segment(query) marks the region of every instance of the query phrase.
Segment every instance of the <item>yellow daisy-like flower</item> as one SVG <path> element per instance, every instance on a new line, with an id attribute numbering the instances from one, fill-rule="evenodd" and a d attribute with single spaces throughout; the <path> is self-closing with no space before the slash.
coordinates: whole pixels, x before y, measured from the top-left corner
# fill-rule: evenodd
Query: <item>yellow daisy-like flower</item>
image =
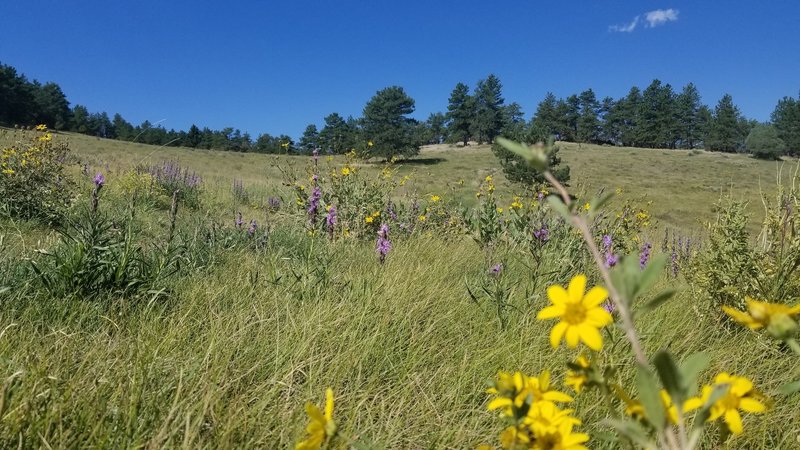
<path id="1" fill-rule="evenodd" d="M 306 430 L 309 436 L 306 440 L 300 442 L 295 446 L 295 450 L 318 450 L 326 440 L 330 438 L 336 434 L 337 426 L 333 419 L 334 399 L 332 389 L 328 388 L 326 391 L 326 399 L 324 415 L 317 406 L 311 403 L 306 403 L 306 410 L 309 420 Z"/>
<path id="2" fill-rule="evenodd" d="M 369 216 L 365 217 L 365 222 L 369 224 L 373 223 L 374 221 L 374 217 L 372 216 Z"/>
<path id="3" fill-rule="evenodd" d="M 485 178 L 485 182 L 490 183 L 494 180 L 493 179 L 491 175 L 487 175 Z"/>
<path id="4" fill-rule="evenodd" d="M 9 168 L 2 170 L 2 173 L 8 175 L 12 175 L 16 172 L 13 169 Z"/>
<path id="5" fill-rule="evenodd" d="M 438 195 L 431 195 L 430 197 L 430 201 L 434 203 L 439 202 L 441 199 L 442 198 Z"/>
<path id="6" fill-rule="evenodd" d="M 569 409 L 565 410 L 560 410 L 553 402 L 537 402 L 532 405 L 524 421 L 525 424 L 536 434 L 543 434 L 549 432 L 556 431 L 563 423 L 568 422 L 577 425 L 581 424 L 580 420 L 569 415 L 574 411 Z"/>
<path id="7" fill-rule="evenodd" d="M 790 307 L 786 305 L 758 301 L 746 296 L 747 312 L 740 311 L 726 306 L 722 307 L 723 311 L 731 317 L 735 321 L 753 330 L 757 330 L 764 327 L 769 328 L 773 334 L 779 333 L 786 328 L 792 329 L 796 327 L 792 316 L 800 315 L 800 304 Z"/>
<path id="8" fill-rule="evenodd" d="M 525 448 L 529 448 L 531 441 L 527 428 L 522 425 L 512 426 L 506 428 L 499 436 L 501 445 L 505 449 L 516 449 L 521 447 Z"/>
<path id="9" fill-rule="evenodd" d="M 550 389 L 550 371 L 545 371 L 537 377 L 532 377 L 525 375 L 518 371 L 513 374 L 501 371 L 498 375 L 494 387 L 488 389 L 487 393 L 497 395 L 486 407 L 490 410 L 501 409 L 504 415 L 513 417 L 516 411 L 527 402 L 534 404 L 538 402 L 561 403 L 573 401 L 572 397 L 564 393 Z"/>
<path id="10" fill-rule="evenodd" d="M 608 293 L 604 287 L 596 286 L 585 292 L 587 279 L 585 275 L 579 274 L 572 278 L 567 289 L 559 285 L 550 286 L 546 292 L 552 305 L 545 308 L 538 313 L 536 319 L 541 320 L 560 318 L 560 322 L 553 327 L 550 336 L 550 342 L 553 348 L 557 348 L 562 339 L 565 338 L 567 346 L 573 348 L 581 341 L 593 350 L 598 351 L 602 348 L 603 341 L 599 329 L 613 322 L 611 314 L 601 307 L 601 303 L 607 299 Z"/>
<path id="11" fill-rule="evenodd" d="M 341 174 L 344 176 L 349 176 L 351 173 L 351 169 L 348 167 L 343 167 L 341 170 Z"/>
<path id="12" fill-rule="evenodd" d="M 523 205 L 520 200 L 521 200 L 520 197 L 514 197 L 514 201 L 510 204 L 510 209 L 520 209 L 524 206 Z"/>
<path id="13" fill-rule="evenodd" d="M 645 418 L 644 408 L 640 402 L 632 399 L 628 396 L 620 386 L 616 384 L 612 384 L 611 386 L 620 400 L 624 403 L 625 407 L 624 411 L 626 415 L 635 419 L 640 420 Z"/>
<path id="14" fill-rule="evenodd" d="M 501 207 L 497 207 L 496 209 L 497 213 L 502 214 L 503 212 L 503 208 Z"/>
<path id="15" fill-rule="evenodd" d="M 585 211 L 589 211 L 591 207 L 590 202 L 589 204 L 588 202 L 584 204 L 582 208 Z"/>
<path id="16" fill-rule="evenodd" d="M 714 381 L 715 385 L 728 385 L 728 391 L 712 405 L 710 411 L 709 422 L 722 417 L 728 428 L 734 434 L 741 434 L 743 430 L 742 419 L 739 411 L 754 413 L 763 413 L 766 409 L 766 405 L 762 403 L 763 397 L 754 388 L 753 384 L 749 379 L 724 372 L 717 375 Z M 689 411 L 702 407 L 709 400 L 714 388 L 710 386 L 703 386 L 701 396 L 686 400 L 684 410 Z"/>
<path id="17" fill-rule="evenodd" d="M 425 222 L 427 219 L 428 218 L 424 215 L 420 215 L 418 218 L 419 221 L 421 222 Z"/>
<path id="18" fill-rule="evenodd" d="M 371 140 L 367 142 L 368 147 L 373 147 L 374 144 Z"/>
<path id="19" fill-rule="evenodd" d="M 576 393 L 580 393 L 588 379 L 586 372 L 591 366 L 591 362 L 583 355 L 581 355 L 576 359 L 575 364 L 581 367 L 582 370 L 577 371 L 569 370 L 567 372 L 565 380 L 565 384 L 572 387 Z"/>
<path id="20" fill-rule="evenodd" d="M 45 131 L 47 130 L 47 126 L 44 124 L 40 124 L 36 126 L 36 130 L 41 131 Z"/>
<path id="21" fill-rule="evenodd" d="M 535 440 L 529 449 L 542 450 L 588 450 L 588 448 L 582 444 L 589 440 L 589 436 L 584 433 L 573 433 L 573 422 L 565 421 L 556 428 L 540 432 L 534 431 Z"/>

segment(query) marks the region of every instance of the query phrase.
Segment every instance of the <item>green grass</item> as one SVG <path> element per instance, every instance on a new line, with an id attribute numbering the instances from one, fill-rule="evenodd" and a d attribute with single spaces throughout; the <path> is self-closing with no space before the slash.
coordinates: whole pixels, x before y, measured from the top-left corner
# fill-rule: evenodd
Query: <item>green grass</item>
<path id="1" fill-rule="evenodd" d="M 535 312 L 546 304 L 543 281 L 532 277 L 526 252 L 502 246 L 487 254 L 467 236 L 444 238 L 422 234 L 398 240 L 385 266 L 377 264 L 372 241 L 344 239 L 332 243 L 307 236 L 293 216 L 278 216 L 267 249 L 256 251 L 238 248 L 221 253 L 219 263 L 174 281 L 169 300 L 109 298 L 100 302 L 49 298 L 26 285 L 0 299 L 0 448 L 288 448 L 302 438 L 306 419 L 303 406 L 308 400 L 321 404 L 326 386 L 336 393 L 336 417 L 343 433 L 375 448 L 473 448 L 481 443 L 494 443 L 502 425 L 486 407 L 485 387 L 500 369 L 534 374 L 550 368 L 561 387 L 564 365 L 575 353 L 549 348 L 549 324 L 535 321 Z M 713 217 L 712 203 L 727 191 L 757 203 L 759 178 L 772 190 L 776 165 L 739 156 L 565 145 L 563 155 L 572 167 L 574 184 L 588 190 L 623 188 L 623 195 L 654 200 L 650 208 L 663 225 L 691 228 Z M 676 298 L 636 321 L 649 354 L 666 347 L 679 356 L 706 350 L 713 360 L 703 379 L 724 370 L 748 376 L 775 401 L 767 415 L 745 417 L 745 435 L 730 442 L 731 448 L 797 448 L 800 399 L 776 395 L 777 387 L 797 376 L 800 365 L 791 353 L 754 333 L 724 328 L 683 281 L 663 278 L 658 286 L 674 285 L 682 289 Z M 216 218 L 232 219 L 231 182 L 236 177 L 263 196 L 286 192 L 276 164 L 302 166 L 308 159 L 153 147 L 70 135 L 75 154 L 99 168 L 109 164 L 113 174 L 138 163 L 177 159 L 205 176 L 204 209 L 179 211 L 181 227 Z M 420 157 L 443 159 L 433 165 L 405 164 L 404 173 L 415 172 L 414 185 L 420 194 L 439 193 L 472 202 L 480 180 L 498 170 L 494 157 L 486 146 L 464 149 L 429 149 Z M 505 276 L 514 286 L 509 326 L 501 329 L 491 307 L 471 301 L 465 285 L 486 276 L 486 268 L 500 258 L 506 262 Z M 52 246 L 53 234 L 46 228 L 3 220 L 0 230 L 6 246 L 4 258 L 33 256 L 33 249 Z M 607 415 L 595 392 L 579 397 L 574 409 L 594 437 L 607 430 L 596 423 Z M 167 213 L 155 208 L 139 217 L 152 240 L 164 234 Z M 620 330 L 612 329 L 606 355 L 621 364 L 631 360 Z M 120 201 L 111 182 L 102 207 L 114 211 Z M 618 448 L 595 437 L 591 448 Z M 506 196 L 512 190 L 496 175 Z M 379 171 L 382 166 L 367 164 L 363 169 Z M 633 377 L 627 365 L 622 378 Z"/>

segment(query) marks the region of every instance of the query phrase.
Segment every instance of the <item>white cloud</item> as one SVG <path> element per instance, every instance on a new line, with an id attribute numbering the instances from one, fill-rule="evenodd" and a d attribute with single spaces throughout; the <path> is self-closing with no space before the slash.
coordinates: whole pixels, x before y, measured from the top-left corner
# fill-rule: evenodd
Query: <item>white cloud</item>
<path id="1" fill-rule="evenodd" d="M 652 28 L 653 27 L 667 23 L 673 21 L 677 21 L 679 12 L 678 10 L 670 8 L 665 10 L 660 9 L 651 11 L 645 13 L 645 19 L 648 23 L 648 27 Z"/>
<path id="2" fill-rule="evenodd" d="M 639 16 L 636 16 L 629 24 L 625 25 L 612 25 L 609 27 L 609 31 L 616 32 L 622 32 L 629 33 L 633 31 L 637 27 L 639 20 Z"/>

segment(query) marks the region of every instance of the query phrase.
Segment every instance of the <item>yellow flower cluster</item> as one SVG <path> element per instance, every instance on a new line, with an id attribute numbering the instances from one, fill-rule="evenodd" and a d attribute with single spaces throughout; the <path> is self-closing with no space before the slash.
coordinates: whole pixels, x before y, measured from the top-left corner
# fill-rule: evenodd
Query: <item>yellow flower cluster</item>
<path id="1" fill-rule="evenodd" d="M 742 434 L 743 428 L 740 411 L 751 413 L 761 413 L 766 411 L 766 406 L 763 402 L 763 396 L 755 390 L 752 381 L 744 377 L 732 375 L 723 371 L 715 377 L 713 386 L 707 385 L 702 388 L 701 395 L 690 399 L 685 403 L 684 410 L 689 411 L 699 408 L 708 403 L 715 387 L 727 387 L 726 393 L 712 404 L 710 410 L 709 422 L 722 418 L 732 434 Z"/>
<path id="2" fill-rule="evenodd" d="M 515 209 L 517 210 L 522 209 L 523 205 L 519 196 L 515 196 L 513 202 L 509 205 L 510 209 Z"/>
<path id="3" fill-rule="evenodd" d="M 560 449 L 581 450 L 587 448 L 581 444 L 589 441 L 589 435 L 573 432 L 574 426 L 579 425 L 582 421 L 570 415 L 574 410 L 559 408 L 555 403 L 567 403 L 573 400 L 569 395 L 550 388 L 550 373 L 545 371 L 537 377 L 531 377 L 518 372 L 513 374 L 500 371 L 493 387 L 486 392 L 495 396 L 486 407 L 490 410 L 499 410 L 503 416 L 514 423 L 502 431 L 499 437 L 503 449 L 516 449 L 520 448 L 533 449 Z M 487 449 L 493 448 L 485 445 L 478 448 Z"/>
<path id="4" fill-rule="evenodd" d="M 370 224 L 374 223 L 376 219 L 380 218 L 381 212 L 379 211 L 374 211 L 372 214 L 365 217 L 365 223 Z"/>

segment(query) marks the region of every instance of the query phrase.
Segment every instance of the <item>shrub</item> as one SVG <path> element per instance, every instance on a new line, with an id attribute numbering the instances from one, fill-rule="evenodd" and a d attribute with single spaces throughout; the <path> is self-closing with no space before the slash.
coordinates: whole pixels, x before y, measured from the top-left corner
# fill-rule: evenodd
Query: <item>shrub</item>
<path id="1" fill-rule="evenodd" d="M 752 130 L 747 137 L 745 141 L 745 146 L 748 152 L 752 153 L 754 157 L 761 159 L 774 160 L 779 160 L 782 155 L 786 153 L 786 146 L 783 140 L 779 137 L 777 129 L 771 125 L 757 125 Z"/>
<path id="2" fill-rule="evenodd" d="M 8 147 L 2 149 L 0 177 L 0 213 L 9 217 L 40 220 L 47 223 L 59 223 L 74 199 L 75 183 L 64 174 L 64 163 L 70 151 L 67 142 L 54 142 L 52 134 L 41 124 L 34 135 L 24 134 L 23 139 Z"/>
<path id="3" fill-rule="evenodd" d="M 526 185 L 541 184 L 546 182 L 542 174 L 530 165 L 519 156 L 497 143 L 492 146 L 492 150 L 499 160 L 505 175 L 508 180 Z M 548 164 L 553 175 L 560 182 L 566 184 L 570 178 L 570 167 L 561 163 L 561 159 L 558 155 L 559 150 L 559 146 L 549 145 L 547 153 Z"/>

